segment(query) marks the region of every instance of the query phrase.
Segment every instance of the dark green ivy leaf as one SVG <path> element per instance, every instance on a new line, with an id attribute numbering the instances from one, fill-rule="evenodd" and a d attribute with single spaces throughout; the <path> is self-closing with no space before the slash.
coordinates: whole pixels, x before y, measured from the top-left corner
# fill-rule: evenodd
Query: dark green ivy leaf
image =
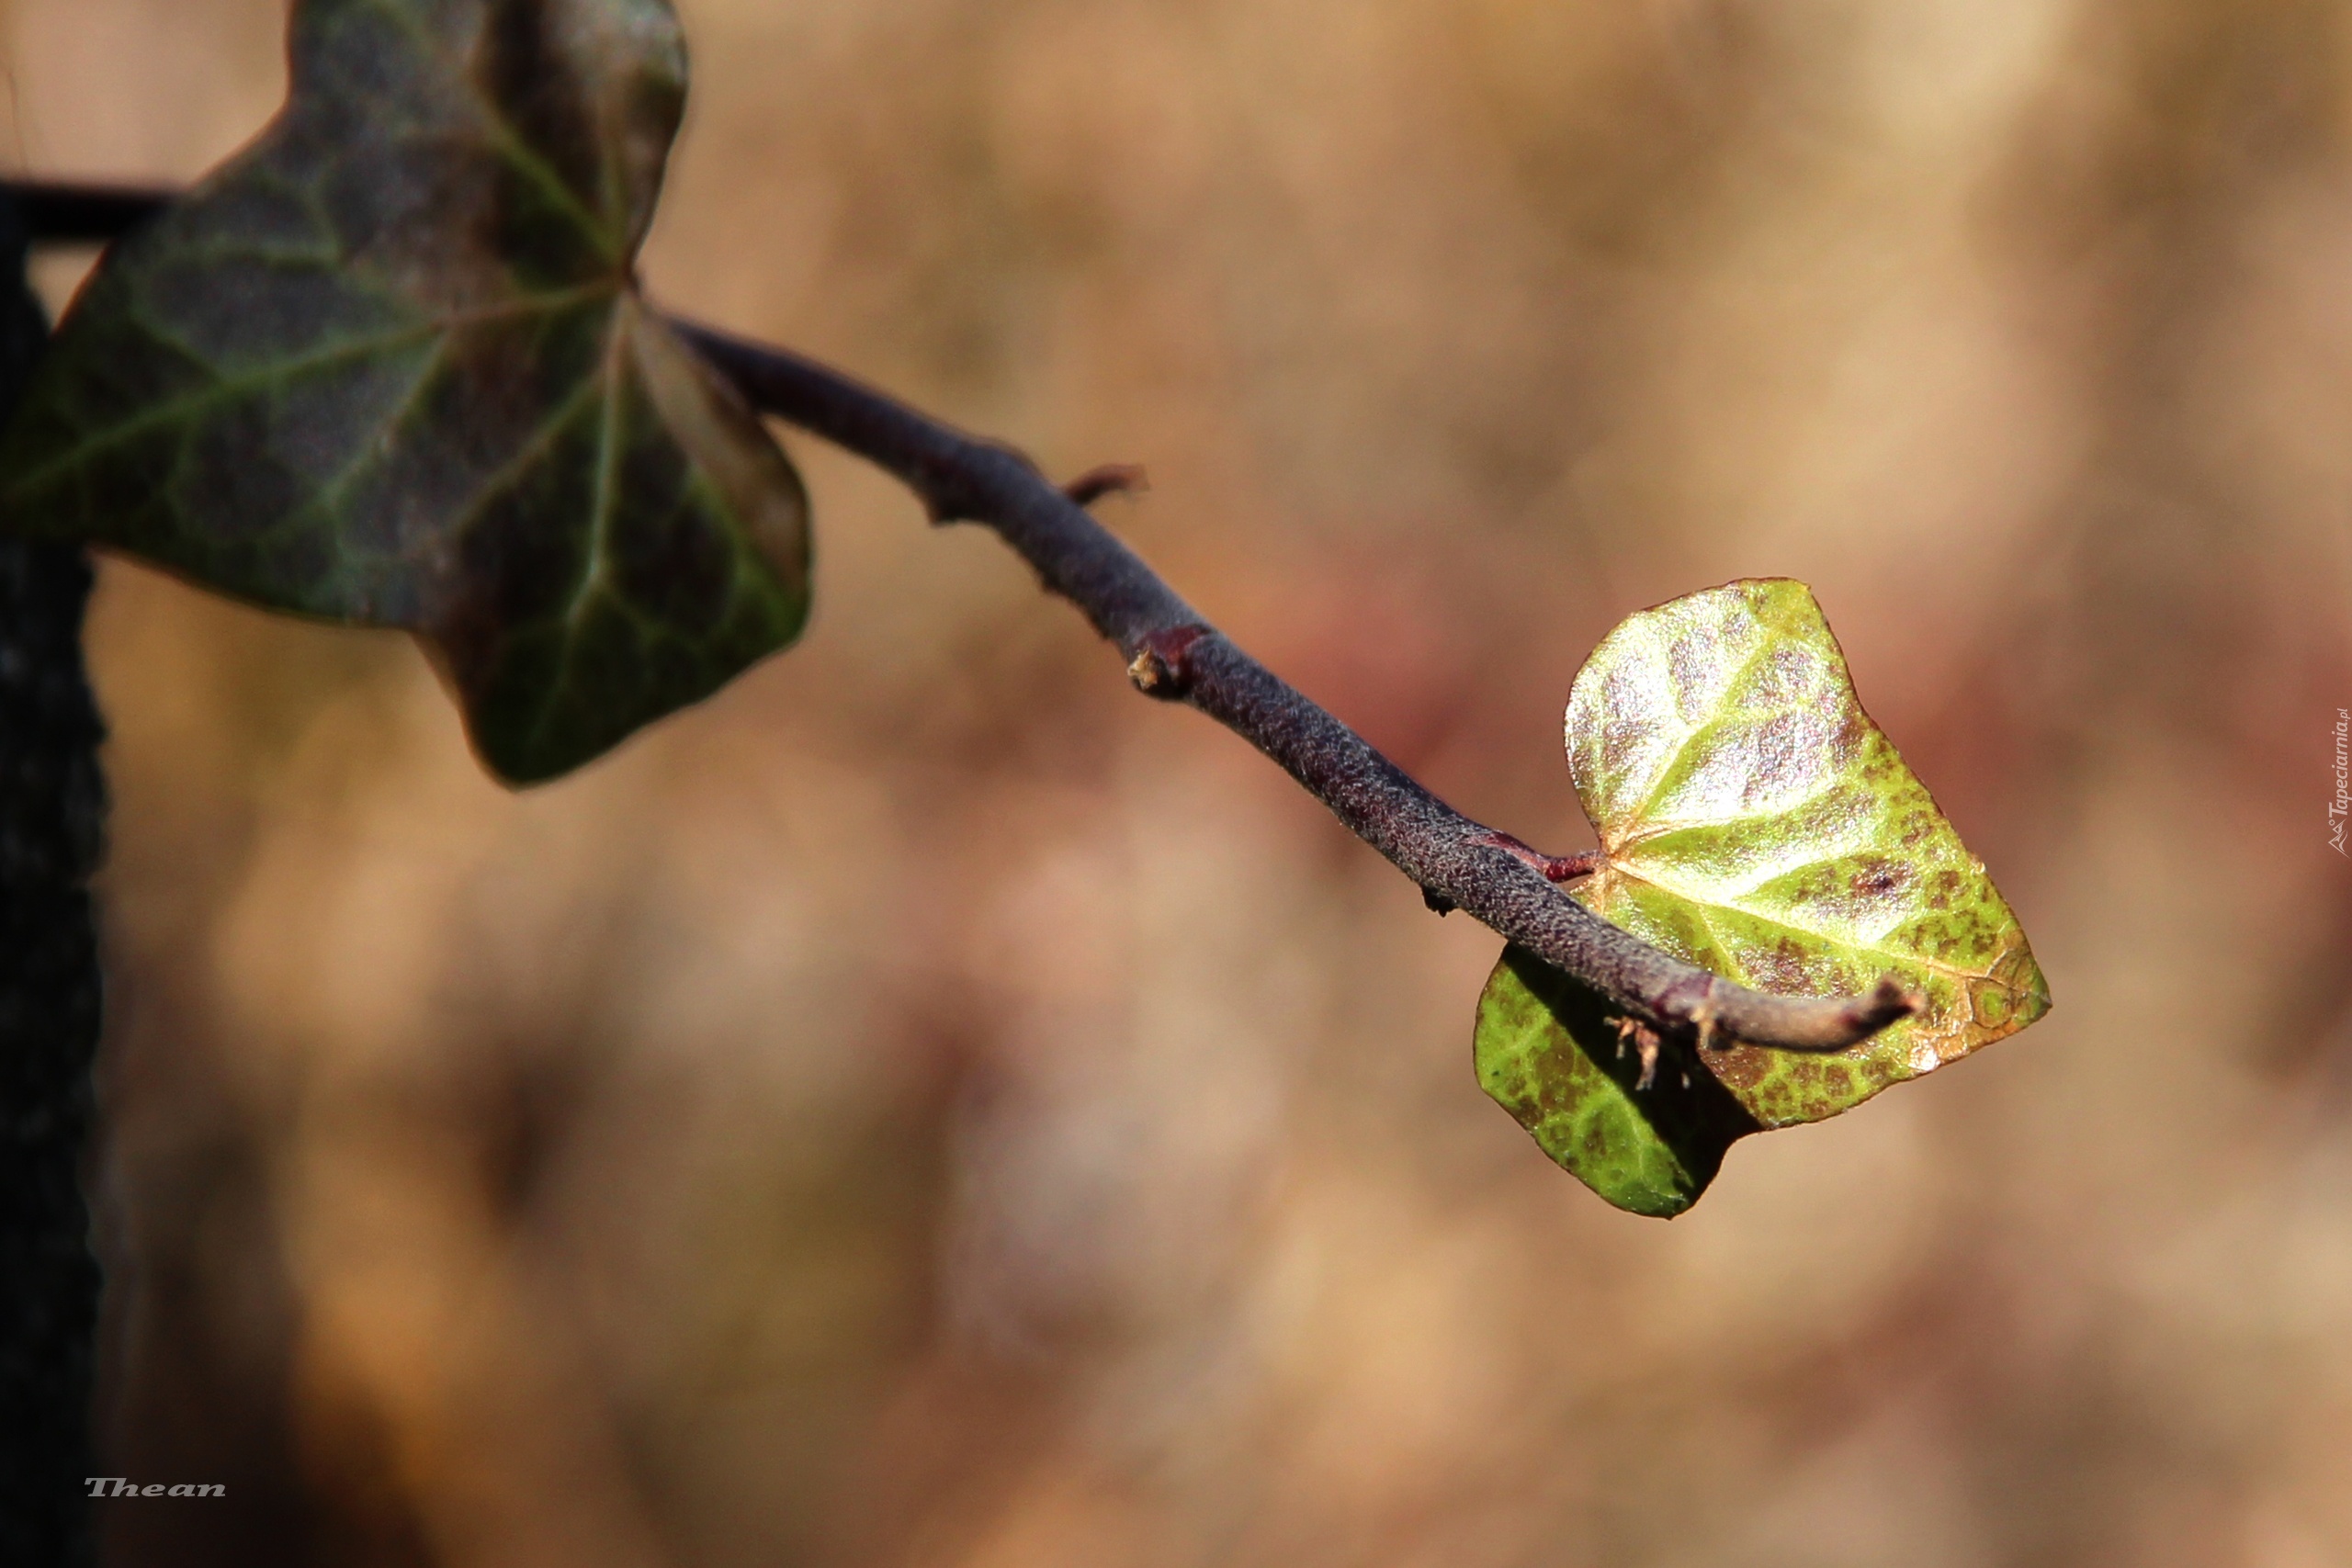
<path id="1" fill-rule="evenodd" d="M 1572 781 L 1600 840 L 1600 867 L 1573 893 L 1596 912 L 1664 951 L 1760 991 L 1796 995 L 1854 995 L 1892 972 L 1924 999 L 1924 1010 L 1841 1054 L 1796 1054 L 1749 1046 L 1682 1053 L 1648 1073 L 1633 1032 L 1597 993 L 1517 948 L 1505 953 L 1481 998 L 1474 1046 L 1481 1081 L 1556 1160 L 1620 1208 L 1668 1216 L 1696 1201 L 1734 1139 L 1752 1132 L 1829 1117 L 2032 1023 L 2050 1009 L 2048 987 L 2018 921 L 1984 871 L 1856 697 L 1840 649 L 1804 583 L 1747 579 L 1634 614 L 1602 640 L 1574 682 L 1565 727 Z"/>
<path id="2" fill-rule="evenodd" d="M 69 314 L 0 450 L 0 512 L 17 530 L 112 546 L 261 604 L 350 623 L 412 628 L 439 654 L 484 761 L 510 782 L 537 782 L 577 766 L 796 637 L 808 611 L 808 512 L 798 476 L 745 405 L 639 298 L 633 269 L 684 102 L 684 44 L 667 0 L 296 0 L 290 28 L 292 93 L 260 140 L 111 253 Z"/>

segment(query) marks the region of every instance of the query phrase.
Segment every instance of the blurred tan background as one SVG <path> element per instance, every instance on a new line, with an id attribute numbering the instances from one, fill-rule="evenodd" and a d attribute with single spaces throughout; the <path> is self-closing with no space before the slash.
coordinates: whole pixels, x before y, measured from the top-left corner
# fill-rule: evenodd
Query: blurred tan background
<path id="1" fill-rule="evenodd" d="M 910 499 L 852 461 L 793 437 L 820 507 L 819 615 L 805 645 L 575 779 L 516 798 L 483 780 L 424 662 L 404 640 L 275 623 L 125 565 L 107 567 L 92 626 L 116 788 L 102 1203 L 112 1472 L 229 1483 L 228 1503 L 109 1505 L 118 1564 L 1018 1568 L 2352 1564 L 2352 866 L 2326 848 L 2331 724 L 2352 697 L 2352 10 L 2325 0 L 681 0 L 699 74 L 648 276 L 673 306 L 808 348 L 1069 472 L 1114 458 L 1148 465 L 1153 493 L 1102 510 L 1214 617 L 1456 804 L 1558 852 L 1589 844 L 1558 752 L 1558 713 L 1582 654 L 1626 611 L 1745 573 L 1813 581 L 1873 709 L 2020 910 L 2059 1003 L 2033 1032 L 1833 1123 L 1741 1144 L 1704 1202 L 1671 1225 L 1613 1213 L 1549 1163 L 1472 1078 L 1470 1008 L 1498 941 L 1419 895 L 1233 738 L 1128 694 L 1116 660 L 984 534 L 927 531 Z M 283 86 L 273 0 L 0 0 L 8 166 L 63 176 L 186 178 L 251 134 Z M 43 269 L 59 299 L 86 255 Z"/>

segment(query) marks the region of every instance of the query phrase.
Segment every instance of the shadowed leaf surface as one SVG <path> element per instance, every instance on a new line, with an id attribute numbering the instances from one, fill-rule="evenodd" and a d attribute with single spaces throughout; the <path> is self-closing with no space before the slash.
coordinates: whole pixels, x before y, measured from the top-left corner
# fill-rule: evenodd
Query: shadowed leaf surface
<path id="1" fill-rule="evenodd" d="M 1668 1218 L 1689 1207 L 1713 1179 L 1729 1144 L 1759 1127 L 1720 1082 L 1685 1059 L 1661 1060 L 1648 1088 L 1639 1088 L 1643 1061 L 1616 1028 L 1609 1002 L 1600 993 L 1516 945 L 1508 948 L 1480 998 L 1476 1028 L 1476 1065 L 1482 1087 L 1518 1118 L 1547 1152 L 1614 1205 L 1637 1213 Z"/>
<path id="2" fill-rule="evenodd" d="M 754 417 L 638 298 L 632 269 L 684 102 L 684 44 L 666 0 L 300 0 L 290 22 L 292 87 L 285 110 L 257 142 L 112 253 L 73 309 L 0 452 L 0 502 L 18 528 L 117 547 L 256 603 L 346 622 L 407 627 L 427 638 L 461 697 L 477 750 L 506 779 L 535 782 L 574 767 L 793 639 L 808 613 L 808 507 L 797 473 Z"/>
<path id="3" fill-rule="evenodd" d="M 1621 1208 L 1670 1215 L 1697 1199 L 1731 1141 L 1746 1133 L 1827 1117 L 2029 1024 L 2049 1010 L 2047 987 L 2015 916 L 1927 792 L 1857 702 L 1841 653 L 1809 589 L 1791 580 L 1757 580 L 1693 594 L 1629 617 L 1596 649 L 1574 682 L 1565 727 L 1572 779 L 1600 840 L 1601 865 L 1575 893 L 1597 912 L 1666 951 L 1757 989 L 1778 994 L 1853 994 L 1892 972 L 1926 999 L 1923 1011 L 1842 1054 L 1817 1055 L 1747 1046 L 1694 1052 L 1669 1043 L 1651 1089 L 1635 1089 L 1639 1068 L 1601 998 L 1521 953 L 1506 952 L 1482 996 L 1475 1047 L 1482 1082 L 1560 1163 Z M 1739 1114 L 1697 1111 L 1705 1078 Z"/>

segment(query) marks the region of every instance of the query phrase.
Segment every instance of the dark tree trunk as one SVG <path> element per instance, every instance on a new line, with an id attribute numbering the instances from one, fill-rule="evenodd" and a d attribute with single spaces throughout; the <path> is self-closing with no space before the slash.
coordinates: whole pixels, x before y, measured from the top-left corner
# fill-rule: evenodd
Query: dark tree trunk
<path id="1" fill-rule="evenodd" d="M 81 1568 L 96 1560 L 85 1479 L 96 1471 L 91 1448 L 92 1357 L 99 1281 L 81 1181 L 93 1121 L 92 1066 L 99 1018 L 100 974 L 88 881 L 100 857 L 105 794 L 96 752 L 103 733 L 83 662 L 80 634 L 92 573 L 80 549 L 0 537 L 0 1563 L 9 1568 Z M 12 409 L 47 332 L 41 311 L 24 284 L 25 239 L 16 213 L 0 194 L 0 267 L 6 267 L 7 297 L 0 305 L 0 415 Z"/>

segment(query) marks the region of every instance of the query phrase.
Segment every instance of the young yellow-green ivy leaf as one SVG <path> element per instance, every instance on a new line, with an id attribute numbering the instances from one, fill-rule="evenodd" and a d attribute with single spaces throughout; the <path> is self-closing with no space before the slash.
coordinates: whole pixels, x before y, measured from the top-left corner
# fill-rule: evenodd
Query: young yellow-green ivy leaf
<path id="1" fill-rule="evenodd" d="M 17 530 L 118 547 L 257 604 L 351 623 L 412 628 L 439 655 L 484 761 L 510 782 L 536 782 L 575 767 L 794 639 L 808 614 L 808 513 L 799 477 L 746 406 L 640 300 L 632 271 L 684 103 L 684 48 L 668 0 L 296 0 L 290 25 L 291 94 L 258 141 L 110 254 L 66 318 L 0 448 L 0 517 Z"/>
<path id="2" fill-rule="evenodd" d="M 1555 1159 L 1618 1207 L 1665 1217 L 1689 1208 L 1713 1178 L 1729 1144 L 1747 1133 L 1826 1118 L 2033 1022 L 2051 1006 L 2045 981 L 2014 915 L 1929 795 L 1857 702 L 1841 652 L 1808 587 L 1791 580 L 1750 580 L 1688 596 L 1630 616 L 1600 645 L 1575 681 L 1565 724 L 1572 781 L 1600 840 L 1601 865 L 1575 894 L 1596 912 L 1665 951 L 1756 989 L 1777 994 L 1855 994 L 1892 972 L 1925 998 L 1925 1010 L 1843 1054 L 1810 1055 L 1754 1048 L 1668 1051 L 1645 1089 L 1639 1051 L 1606 998 L 1522 950 L 1507 950 L 1481 997 L 1474 1043 L 1479 1080 Z"/>

